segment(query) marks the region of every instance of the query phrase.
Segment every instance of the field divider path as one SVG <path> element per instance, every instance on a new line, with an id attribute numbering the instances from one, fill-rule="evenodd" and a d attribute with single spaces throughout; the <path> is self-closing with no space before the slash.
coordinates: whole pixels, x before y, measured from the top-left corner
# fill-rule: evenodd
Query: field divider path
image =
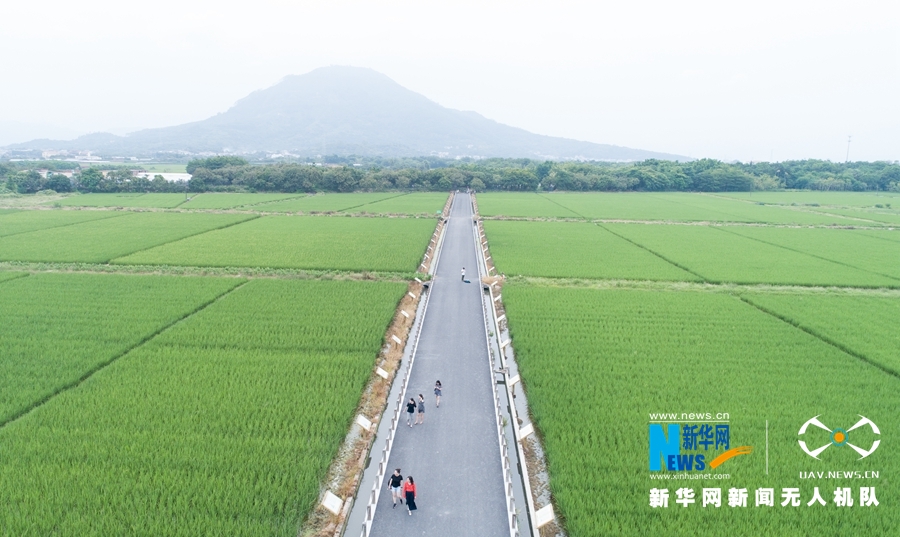
<path id="1" fill-rule="evenodd" d="M 463 193 L 455 195 L 429 292 L 427 312 L 424 316 L 408 380 L 396 401 L 402 406 L 409 397 L 428 393 L 424 423 L 410 428 L 402 424 L 404 406 L 395 410 L 395 433 L 387 460 L 378 463 L 382 471 L 372 490 L 374 509 L 366 506 L 366 515 L 371 512 L 372 520 L 364 522 L 362 535 L 474 535 L 497 536 L 510 534 L 497 429 L 488 351 L 483 335 L 485 321 L 482 308 L 480 282 L 462 282 L 459 270 L 464 266 L 470 274 L 476 273 L 478 263 L 471 233 L 472 215 L 469 197 Z M 404 476 L 414 475 L 418 492 L 418 511 L 409 516 L 404 505 L 393 508 L 384 477 L 398 466 Z M 436 408 L 432 390 L 436 380 L 442 380 L 444 391 L 440 407 Z"/>
<path id="2" fill-rule="evenodd" d="M 190 318 L 226 296 L 240 288 L 248 282 L 245 280 L 198 306 L 189 312 L 143 338 L 120 353 L 98 364 L 84 373 L 77 379 L 61 386 L 52 393 L 36 401 L 27 407 L 0 422 L 0 429 L 21 418 L 63 393 L 78 387 L 94 375 L 171 328 Z"/>
<path id="3" fill-rule="evenodd" d="M 866 356 L 839 342 L 813 329 L 807 327 L 771 309 L 756 303 L 742 294 L 738 298 L 743 302 L 756 309 L 808 334 L 813 337 L 837 349 L 842 352 L 871 366 L 895 378 L 900 379 L 900 372 L 884 366 L 870 359 Z"/>

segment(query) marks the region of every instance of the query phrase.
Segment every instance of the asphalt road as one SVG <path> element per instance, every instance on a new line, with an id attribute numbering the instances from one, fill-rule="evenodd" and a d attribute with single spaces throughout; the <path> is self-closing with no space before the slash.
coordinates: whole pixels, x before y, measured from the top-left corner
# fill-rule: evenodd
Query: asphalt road
<path id="1" fill-rule="evenodd" d="M 492 381 L 484 330 L 484 319 L 480 295 L 475 244 L 472 231 L 472 209 L 468 194 L 461 193 L 456 196 L 446 230 L 437 271 L 434 277 L 406 398 L 423 394 L 426 401 L 425 422 L 412 428 L 406 426 L 405 406 L 390 457 L 388 475 L 398 466 L 404 478 L 412 474 L 418 489 L 417 510 L 410 517 L 404 504 L 394 509 L 386 480 L 375 511 L 371 536 L 509 536 L 503 480 L 493 406 Z M 433 390 L 436 379 L 444 384 L 440 408 L 436 408 Z M 465 266 L 469 283 L 461 282 L 460 271 Z"/>

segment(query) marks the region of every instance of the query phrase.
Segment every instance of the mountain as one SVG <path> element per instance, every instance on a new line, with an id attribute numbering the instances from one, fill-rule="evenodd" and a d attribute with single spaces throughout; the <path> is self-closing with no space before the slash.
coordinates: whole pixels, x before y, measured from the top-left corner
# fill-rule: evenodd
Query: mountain
<path id="1" fill-rule="evenodd" d="M 288 76 L 274 86 L 251 93 L 225 112 L 201 121 L 163 128 L 141 130 L 124 136 L 101 133 L 86 135 L 71 141 L 38 140 L 12 145 L 8 149 L 48 149 L 91 150 L 104 155 L 138 155 L 166 151 L 255 153 L 287 151 L 304 156 L 333 154 L 394 157 L 423 155 L 491 157 L 522 157 L 563 160 L 576 159 L 625 161 L 647 159 L 690 160 L 680 156 L 535 134 L 488 119 L 476 113 L 449 109 L 401 86 L 386 76 L 371 69 L 333 66 L 318 69 L 303 75 Z"/>

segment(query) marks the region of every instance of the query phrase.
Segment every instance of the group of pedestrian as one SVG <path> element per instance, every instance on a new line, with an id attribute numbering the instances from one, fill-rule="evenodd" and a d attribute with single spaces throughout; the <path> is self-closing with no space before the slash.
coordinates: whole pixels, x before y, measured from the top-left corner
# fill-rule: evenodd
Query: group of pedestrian
<path id="1" fill-rule="evenodd" d="M 392 494 L 393 508 L 396 508 L 398 501 L 402 505 L 405 497 L 409 515 L 418 508 L 415 503 L 417 496 L 415 483 L 412 476 L 407 476 L 405 483 L 400 468 L 396 468 L 394 472 L 390 477 L 388 487 Z M 417 424 L 424 424 L 425 401 L 423 394 L 418 394 L 418 401 L 414 398 L 410 398 L 407 404 L 407 424 L 411 427 Z M 436 407 L 439 407 L 442 393 L 442 385 L 440 380 L 436 380 L 434 391 L 436 403 Z M 413 422 L 413 414 L 417 412 L 417 414 Z"/>
<path id="2" fill-rule="evenodd" d="M 424 424 L 425 402 L 423 394 L 418 394 L 418 401 L 413 397 L 410 398 L 406 405 L 406 410 L 408 415 L 407 419 L 407 423 L 409 427 L 419 424 Z M 436 407 L 440 406 L 442 387 L 440 380 L 437 380 L 434 388 L 434 392 L 436 399 Z M 413 419 L 413 415 L 416 414 L 414 421 Z"/>

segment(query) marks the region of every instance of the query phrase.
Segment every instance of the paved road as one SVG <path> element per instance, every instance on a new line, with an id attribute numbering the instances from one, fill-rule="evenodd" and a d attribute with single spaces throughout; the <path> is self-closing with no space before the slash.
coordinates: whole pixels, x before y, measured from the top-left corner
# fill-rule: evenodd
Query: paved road
<path id="1" fill-rule="evenodd" d="M 396 436 L 388 465 L 389 469 L 401 467 L 403 476 L 413 475 L 418 489 L 418 510 L 409 516 L 404 505 L 392 510 L 391 495 L 385 481 L 373 519 L 372 536 L 509 536 L 500 454 L 494 418 L 493 399 L 478 274 L 475 244 L 472 231 L 472 209 L 468 195 L 461 193 L 456 196 L 446 230 L 438 267 L 431 289 L 407 396 L 422 394 L 426 397 L 425 424 L 410 428 L 405 425 L 405 412 Z M 440 408 L 435 408 L 433 385 L 438 378 L 443 383 L 443 395 Z M 464 266 L 471 284 L 460 281 L 460 269 Z"/>

